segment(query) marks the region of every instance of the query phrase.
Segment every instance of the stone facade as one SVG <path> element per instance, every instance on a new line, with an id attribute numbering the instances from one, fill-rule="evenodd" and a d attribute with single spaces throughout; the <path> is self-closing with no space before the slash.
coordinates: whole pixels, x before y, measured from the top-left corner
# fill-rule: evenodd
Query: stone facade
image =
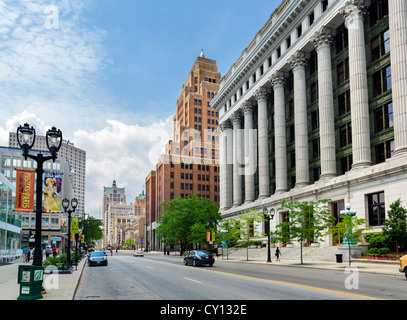
<path id="1" fill-rule="evenodd" d="M 407 198 L 407 107 L 407 2 L 403 0 L 323 0 L 286 0 L 281 3 L 232 67 L 221 80 L 219 93 L 210 104 L 220 113 L 221 210 L 223 217 L 232 217 L 248 209 L 278 208 L 283 200 L 306 200 L 331 199 L 332 214 L 338 218 L 345 203 L 350 203 L 359 218 L 367 218 L 367 223 L 379 232 L 391 203 L 399 198 L 406 204 Z M 278 212 L 273 222 L 274 226 L 282 221 L 285 212 Z M 244 150 L 245 159 L 239 159 L 240 150 Z M 327 245 L 333 244 L 333 239 L 325 239 Z"/>

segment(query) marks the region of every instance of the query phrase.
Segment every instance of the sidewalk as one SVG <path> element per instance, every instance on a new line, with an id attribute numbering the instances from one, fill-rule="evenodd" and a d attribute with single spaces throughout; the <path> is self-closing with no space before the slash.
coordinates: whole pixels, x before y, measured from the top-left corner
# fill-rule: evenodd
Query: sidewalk
<path id="1" fill-rule="evenodd" d="M 72 273 L 68 274 L 44 274 L 44 280 L 43 284 L 46 289 L 46 292 L 41 300 L 73 300 L 74 295 L 80 279 L 84 266 L 86 262 L 86 258 L 83 258 L 79 263 L 76 271 L 74 265 Z M 0 266 L 0 300 L 17 300 L 19 294 L 20 286 L 17 282 L 18 272 L 19 265 L 27 265 L 29 264 L 16 262 L 12 264 Z"/>

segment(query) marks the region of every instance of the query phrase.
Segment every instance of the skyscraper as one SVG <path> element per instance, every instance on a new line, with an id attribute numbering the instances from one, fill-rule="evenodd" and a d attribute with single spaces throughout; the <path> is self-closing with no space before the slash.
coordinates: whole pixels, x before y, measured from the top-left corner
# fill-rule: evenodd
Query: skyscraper
<path id="1" fill-rule="evenodd" d="M 218 146 L 219 141 L 217 130 L 219 113 L 211 107 L 210 103 L 219 90 L 219 82 L 221 77 L 215 61 L 207 58 L 202 50 L 201 54 L 197 58 L 190 71 L 187 80 L 183 85 L 181 93 L 176 103 L 176 111 L 173 121 L 173 140 L 170 140 L 166 146 L 166 153 L 161 155 L 154 171 L 146 177 L 147 195 L 147 239 L 152 246 L 159 245 L 158 239 L 153 239 L 155 227 L 153 217 L 158 218 L 161 214 L 161 202 L 167 202 L 179 197 L 184 198 L 196 193 L 209 198 L 219 205 L 219 183 Z M 153 198 L 156 205 L 150 205 Z M 151 188 L 155 183 L 155 188 Z"/>

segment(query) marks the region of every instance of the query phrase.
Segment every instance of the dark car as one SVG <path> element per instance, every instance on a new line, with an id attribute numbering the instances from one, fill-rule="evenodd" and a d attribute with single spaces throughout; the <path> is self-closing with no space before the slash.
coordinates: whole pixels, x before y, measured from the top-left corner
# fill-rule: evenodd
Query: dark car
<path id="1" fill-rule="evenodd" d="M 210 266 L 213 266 L 215 259 L 214 259 L 213 255 L 206 251 L 196 250 L 194 250 L 190 252 L 184 257 L 184 264 L 186 265 L 201 266 L 206 264 Z"/>
<path id="2" fill-rule="evenodd" d="M 107 258 L 104 252 L 100 251 L 93 251 L 95 252 L 91 252 L 89 256 L 88 261 L 89 266 L 96 265 L 106 265 L 107 267 L 108 261 L 107 263 Z"/>

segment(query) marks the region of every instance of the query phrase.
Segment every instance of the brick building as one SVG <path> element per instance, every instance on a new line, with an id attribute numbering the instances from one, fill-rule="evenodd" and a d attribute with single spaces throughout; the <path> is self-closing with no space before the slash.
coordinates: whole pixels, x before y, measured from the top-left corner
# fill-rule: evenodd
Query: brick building
<path id="1" fill-rule="evenodd" d="M 155 230 L 157 226 L 155 222 L 161 213 L 160 202 L 167 202 L 179 197 L 186 198 L 195 193 L 209 198 L 219 205 L 219 182 L 218 145 L 219 141 L 217 130 L 219 113 L 209 105 L 219 90 L 220 76 L 215 60 L 207 59 L 202 51 L 200 56 L 196 60 L 189 73 L 188 78 L 182 87 L 182 91 L 177 101 L 176 113 L 173 119 L 173 140 L 170 140 L 166 146 L 166 153 L 160 156 L 155 169 L 146 178 L 146 222 L 148 249 L 153 250 L 160 250 L 160 244 L 156 237 Z"/>

